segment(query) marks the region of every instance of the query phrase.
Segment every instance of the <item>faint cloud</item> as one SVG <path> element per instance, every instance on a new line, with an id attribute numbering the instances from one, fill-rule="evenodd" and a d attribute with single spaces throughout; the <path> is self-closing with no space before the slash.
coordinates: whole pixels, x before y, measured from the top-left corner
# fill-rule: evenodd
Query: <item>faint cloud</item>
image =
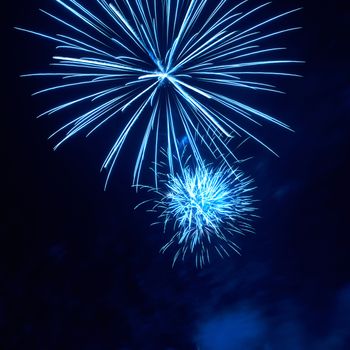
<path id="1" fill-rule="evenodd" d="M 201 324 L 196 338 L 198 346 L 200 350 L 239 350 L 256 349 L 256 345 L 261 344 L 262 339 L 266 331 L 264 322 L 258 312 L 249 308 L 242 308 L 233 312 L 215 316 L 215 317 Z"/>

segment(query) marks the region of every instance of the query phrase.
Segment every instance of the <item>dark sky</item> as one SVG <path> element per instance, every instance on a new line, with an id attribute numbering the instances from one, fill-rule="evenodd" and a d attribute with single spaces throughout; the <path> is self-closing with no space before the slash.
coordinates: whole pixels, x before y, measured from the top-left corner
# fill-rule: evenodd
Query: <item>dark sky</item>
<path id="1" fill-rule="evenodd" d="M 173 250 L 162 256 L 158 251 L 166 239 L 159 226 L 149 226 L 156 218 L 142 209 L 134 210 L 135 205 L 146 198 L 144 194 L 136 194 L 130 186 L 134 154 L 124 152 L 107 191 L 103 190 L 105 176 L 99 169 L 107 150 L 103 136 L 99 135 L 86 140 L 84 136 L 76 137 L 55 153 L 47 137 L 60 123 L 56 118 L 34 119 L 47 105 L 45 98 L 29 96 L 39 86 L 37 79 L 20 79 L 19 74 L 44 70 L 54 52 L 52 43 L 14 31 L 13 26 L 39 28 L 42 20 L 37 8 L 57 8 L 52 1 L 17 1 L 1 3 L 2 25 L 2 103 L 2 213 L 0 243 L 0 348 L 7 350 L 240 350 L 344 350 L 350 348 L 350 245 L 349 230 L 350 80 L 349 56 L 350 12 L 345 0 L 322 2 L 314 0 L 275 0 L 275 8 L 304 7 L 303 11 L 287 21 L 304 28 L 283 40 L 290 55 L 307 63 L 293 69 L 305 77 L 301 79 L 283 79 L 280 84 L 287 95 L 279 97 L 267 94 L 261 98 L 264 110 L 278 115 L 294 129 L 294 134 L 267 125 L 265 135 L 279 154 L 279 159 L 257 146 L 252 147 L 253 158 L 244 169 L 256 179 L 260 218 L 254 224 L 257 233 L 238 239 L 244 255 L 216 261 L 202 269 L 196 269 L 190 259 L 171 268 Z"/>

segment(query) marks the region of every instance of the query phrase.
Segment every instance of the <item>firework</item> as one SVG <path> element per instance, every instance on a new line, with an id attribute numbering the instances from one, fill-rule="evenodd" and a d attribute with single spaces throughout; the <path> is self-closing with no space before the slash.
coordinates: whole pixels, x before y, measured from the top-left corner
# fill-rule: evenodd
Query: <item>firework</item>
<path id="1" fill-rule="evenodd" d="M 280 20 L 298 10 L 293 10 L 268 17 L 261 12 L 269 6 L 267 2 L 251 8 L 248 1 L 162 0 L 79 1 L 75 0 L 55 0 L 62 9 L 58 14 L 40 10 L 62 28 L 62 32 L 56 35 L 33 30 L 16 28 L 55 42 L 59 53 L 53 57 L 52 71 L 25 75 L 56 79 L 55 84 L 34 94 L 54 93 L 66 100 L 41 114 L 52 115 L 62 112 L 70 118 L 53 136 L 59 137 L 56 148 L 84 129 L 88 136 L 115 117 L 121 128 L 116 131 L 115 140 L 101 168 L 108 170 L 107 181 L 125 143 L 133 129 L 142 130 L 142 136 L 136 138 L 139 145 L 134 168 L 133 183 L 137 185 L 147 160 L 154 166 L 155 182 L 157 188 L 158 178 L 157 164 L 161 161 L 160 149 L 164 146 L 170 174 L 174 174 L 174 154 L 180 159 L 177 138 L 185 133 L 198 170 L 204 167 L 204 159 L 220 157 L 229 164 L 235 156 L 227 141 L 235 139 L 239 143 L 248 137 L 273 150 L 251 132 L 251 126 L 267 121 L 289 129 L 286 124 L 235 97 L 235 91 L 258 91 L 281 92 L 264 79 L 270 76 L 297 76 L 285 71 L 285 65 L 300 61 L 283 59 L 279 52 L 284 48 L 271 46 L 270 39 L 299 28 L 282 28 Z M 260 13 L 261 20 L 255 20 Z"/>
<path id="2" fill-rule="evenodd" d="M 254 231 L 249 221 L 256 216 L 252 191 L 254 190 L 253 181 L 237 170 L 233 171 L 228 167 L 223 165 L 216 169 L 210 166 L 198 167 L 193 170 L 187 164 L 183 169 L 182 174 L 169 174 L 162 189 L 152 189 L 156 196 L 155 204 L 152 211 L 158 213 L 160 221 L 164 226 L 165 235 L 170 231 L 172 236 L 168 242 L 160 251 L 165 252 L 170 246 L 174 246 L 176 251 L 173 261 L 174 265 L 178 258 L 184 259 L 187 253 L 194 255 L 196 266 L 202 267 L 206 263 L 210 263 L 210 252 L 216 252 L 220 257 L 228 256 L 230 251 L 240 254 L 238 245 L 234 242 L 235 236 Z M 170 230 L 166 229 L 170 226 Z"/>

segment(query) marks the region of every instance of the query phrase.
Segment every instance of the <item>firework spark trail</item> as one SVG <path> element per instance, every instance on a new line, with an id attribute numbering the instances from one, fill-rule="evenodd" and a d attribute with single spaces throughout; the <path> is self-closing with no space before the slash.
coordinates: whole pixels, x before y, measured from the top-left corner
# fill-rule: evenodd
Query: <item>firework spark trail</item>
<path id="1" fill-rule="evenodd" d="M 237 170 L 233 171 L 225 165 L 215 168 L 208 166 L 192 169 L 189 165 L 185 165 L 181 174 L 170 174 L 166 177 L 165 184 L 161 189 L 150 188 L 156 196 L 155 204 L 152 210 L 158 214 L 160 221 L 159 223 L 164 225 L 164 233 L 168 233 L 167 226 L 172 225 L 174 233 L 169 241 L 160 251 L 164 252 L 171 246 L 175 246 L 177 250 L 173 260 L 173 266 L 179 258 L 184 259 L 187 253 L 194 255 L 196 267 L 201 267 L 205 264 L 210 262 L 210 253 L 214 250 L 220 257 L 229 256 L 230 250 L 240 254 L 240 249 L 234 241 L 235 235 L 253 232 L 250 222 L 256 216 L 252 191 L 256 188 L 252 185 L 253 180 L 247 177 Z"/>
<path id="2" fill-rule="evenodd" d="M 294 27 L 262 32 L 269 25 L 299 10 L 292 10 L 252 23 L 250 18 L 268 6 L 269 2 L 247 9 L 247 0 L 239 2 L 220 0 L 213 9 L 206 0 L 186 0 L 160 1 L 128 0 L 118 1 L 95 0 L 97 7 L 94 11 L 79 0 L 55 0 L 66 11 L 67 19 L 42 10 L 44 14 L 60 24 L 66 30 L 61 34 L 52 35 L 21 28 L 17 29 L 54 41 L 61 54 L 54 56 L 52 66 L 61 71 L 25 75 L 55 78 L 60 78 L 65 82 L 39 91 L 34 94 L 55 92 L 72 87 L 89 88 L 83 97 L 72 98 L 40 115 L 51 115 L 79 105 L 86 111 L 64 125 L 52 135 L 64 135 L 55 148 L 84 129 L 89 135 L 112 118 L 117 118 L 124 124 L 102 166 L 108 171 L 106 183 L 129 134 L 142 121 L 146 121 L 146 126 L 134 167 L 133 183 L 138 185 L 148 149 L 154 146 L 154 171 L 156 188 L 158 184 L 157 165 L 159 161 L 161 147 L 166 147 L 170 174 L 174 174 L 173 155 L 181 159 L 177 139 L 183 134 L 187 135 L 190 150 L 199 168 L 204 166 L 203 153 L 205 148 L 213 158 L 220 157 L 230 166 L 229 157 L 236 158 L 226 141 L 235 137 L 252 138 L 273 152 L 266 144 L 249 131 L 251 123 L 260 125 L 261 121 L 267 121 L 288 129 L 287 125 L 273 117 L 234 98 L 231 88 L 247 89 L 257 91 L 281 92 L 272 85 L 259 80 L 267 76 L 298 76 L 272 68 L 301 61 L 278 59 L 272 60 L 265 57 L 271 53 L 275 54 L 284 49 L 279 47 L 260 47 L 268 39 L 299 29 Z M 210 17 L 204 16 L 206 7 L 210 9 Z M 165 141 L 160 136 L 163 132 L 167 135 Z M 222 91 L 222 86 L 228 91 L 226 96 Z"/>

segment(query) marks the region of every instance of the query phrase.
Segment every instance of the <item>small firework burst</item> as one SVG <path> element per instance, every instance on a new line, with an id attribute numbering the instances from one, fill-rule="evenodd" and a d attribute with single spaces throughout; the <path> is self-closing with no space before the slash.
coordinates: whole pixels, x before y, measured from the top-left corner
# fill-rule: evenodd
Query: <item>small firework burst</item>
<path id="1" fill-rule="evenodd" d="M 181 175 L 168 174 L 164 190 L 158 189 L 154 191 L 160 196 L 153 208 L 155 212 L 160 212 L 159 217 L 164 224 L 164 232 L 171 223 L 175 233 L 165 246 L 160 250 L 164 252 L 172 245 L 178 247 L 172 263 L 175 264 L 179 257 L 184 259 L 187 252 L 195 256 L 196 267 L 201 267 L 206 263 L 210 263 L 210 251 L 214 251 L 222 257 L 229 254 L 232 250 L 240 255 L 240 249 L 233 240 L 234 234 L 242 234 L 253 231 L 250 221 L 255 215 L 254 200 L 251 193 L 254 189 L 253 180 L 237 170 L 235 171 L 225 166 L 221 166 L 217 169 L 209 167 L 198 167 L 194 170 L 186 165 Z"/>

